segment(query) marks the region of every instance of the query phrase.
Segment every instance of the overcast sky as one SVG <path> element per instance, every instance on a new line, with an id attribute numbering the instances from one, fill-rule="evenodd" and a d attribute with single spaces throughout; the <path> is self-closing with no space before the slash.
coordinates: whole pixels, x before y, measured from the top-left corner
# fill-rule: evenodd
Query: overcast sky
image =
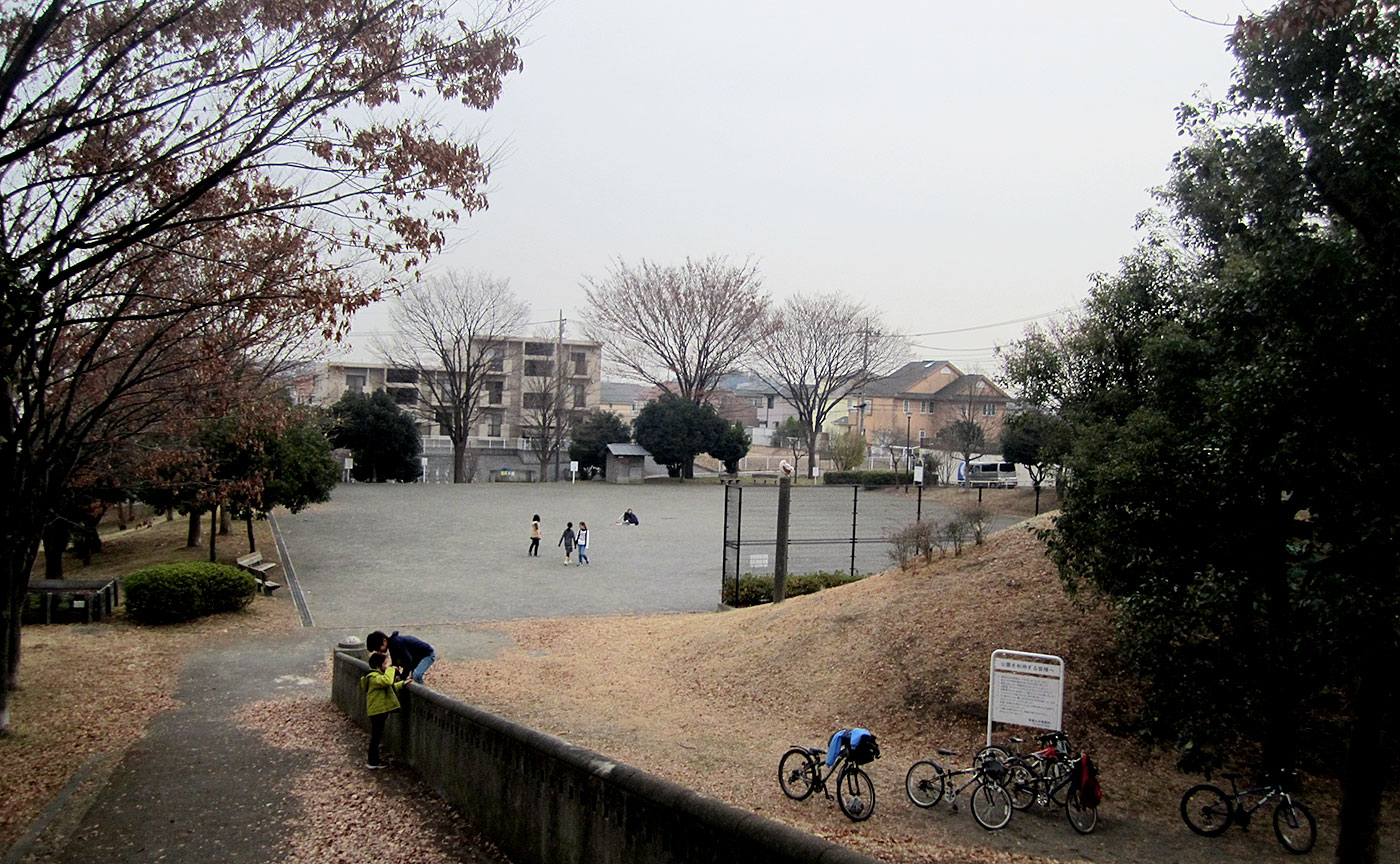
<path id="1" fill-rule="evenodd" d="M 436 265 L 504 276 L 540 320 L 566 316 L 571 330 L 588 314 L 581 285 L 586 276 L 603 277 L 616 257 L 672 263 L 716 253 L 758 262 L 767 289 L 779 300 L 792 294 L 840 291 L 863 300 L 913 340 L 919 358 L 951 360 L 966 371 L 997 371 L 991 348 L 1017 338 L 1026 320 L 1068 308 L 1085 298 L 1090 273 L 1114 269 L 1136 240 L 1133 223 L 1179 146 L 1173 109 L 1198 92 L 1224 96 L 1233 66 L 1224 44 L 1229 29 L 1188 17 L 1166 0 L 1007 0 L 1001 3 L 796 0 L 554 0 L 524 32 L 524 71 L 510 78 L 498 106 L 485 116 L 460 119 L 469 128 L 480 126 L 484 149 L 501 151 L 493 169 L 489 210 L 463 221 Z M 1238 0 L 1176 0 L 1181 9 L 1214 22 L 1232 22 L 1245 8 Z M 356 318 L 355 354 L 387 323 L 381 303 Z"/>

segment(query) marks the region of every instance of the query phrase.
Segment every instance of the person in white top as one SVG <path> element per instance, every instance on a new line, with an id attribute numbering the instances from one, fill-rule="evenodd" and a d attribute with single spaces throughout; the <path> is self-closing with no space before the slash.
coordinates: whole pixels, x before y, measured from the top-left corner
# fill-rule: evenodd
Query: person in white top
<path id="1" fill-rule="evenodd" d="M 576 536 L 578 563 L 581 565 L 590 563 L 587 554 L 587 549 L 589 541 L 589 531 L 586 525 L 586 522 L 580 521 L 578 531 Z"/>

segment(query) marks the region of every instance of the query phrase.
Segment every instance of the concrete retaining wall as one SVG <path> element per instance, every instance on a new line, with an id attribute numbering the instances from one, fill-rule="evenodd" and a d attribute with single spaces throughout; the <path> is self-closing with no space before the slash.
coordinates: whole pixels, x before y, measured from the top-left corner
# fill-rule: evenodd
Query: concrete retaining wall
<path id="1" fill-rule="evenodd" d="M 821 862 L 825 864 L 874 864 L 875 860 L 787 826 L 698 794 L 686 788 L 410 683 L 402 691 L 403 710 L 389 718 L 385 738 L 390 750 L 417 770 L 485 836 L 519 864 L 668 864 L 672 862 Z M 335 655 L 332 699 L 339 708 L 367 729 L 368 725 L 359 679 L 369 670 L 367 664 L 342 652 Z"/>

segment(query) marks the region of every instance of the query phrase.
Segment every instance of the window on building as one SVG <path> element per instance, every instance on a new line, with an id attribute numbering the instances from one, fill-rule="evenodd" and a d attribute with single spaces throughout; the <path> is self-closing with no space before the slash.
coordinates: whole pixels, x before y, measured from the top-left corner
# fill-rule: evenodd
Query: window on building
<path id="1" fill-rule="evenodd" d="M 585 352 L 570 352 L 570 363 L 572 367 L 572 375 L 588 375 L 587 356 Z"/>
<path id="2" fill-rule="evenodd" d="M 920 446 L 923 447 L 923 442 L 926 438 L 927 434 L 926 430 L 921 428 L 918 432 L 918 436 L 920 441 Z"/>
<path id="3" fill-rule="evenodd" d="M 548 393 L 537 392 L 525 392 L 523 395 L 522 407 L 526 409 L 540 409 L 545 407 L 548 403 Z"/>
<path id="4" fill-rule="evenodd" d="M 502 418 L 498 415 L 489 415 L 486 419 L 487 433 L 488 437 L 501 437 L 502 433 Z"/>
<path id="5" fill-rule="evenodd" d="M 523 374 L 527 377 L 546 377 L 553 374 L 553 361 L 547 360 L 543 360 L 525 359 Z"/>
<path id="6" fill-rule="evenodd" d="M 909 400 L 903 400 L 902 407 L 903 413 L 910 414 L 910 405 L 911 404 Z"/>
<path id="7" fill-rule="evenodd" d="M 417 403 L 418 399 L 418 392 L 416 388 L 409 388 L 395 387 L 386 389 L 392 397 L 397 405 L 413 405 Z"/>
<path id="8" fill-rule="evenodd" d="M 775 406 L 775 396 L 771 395 L 767 395 L 766 406 L 769 409 L 773 409 Z"/>
<path id="9" fill-rule="evenodd" d="M 486 350 L 487 372 L 503 372 L 505 352 L 503 347 L 499 346 L 492 346 Z"/>
<path id="10" fill-rule="evenodd" d="M 586 387 L 581 384 L 573 384 L 573 408 L 584 408 L 586 405 Z"/>
<path id="11" fill-rule="evenodd" d="M 386 383 L 391 384 L 413 384 L 418 382 L 418 370 L 406 368 L 389 368 L 386 373 Z"/>
<path id="12" fill-rule="evenodd" d="M 364 374 L 346 374 L 346 391 L 358 394 L 363 393 L 366 383 L 368 377 Z"/>
<path id="13" fill-rule="evenodd" d="M 995 403 L 985 403 L 982 407 L 982 415 L 988 417 L 992 417 L 996 415 L 996 407 Z"/>
<path id="14" fill-rule="evenodd" d="M 553 342 L 525 342 L 524 352 L 526 356 L 553 357 L 555 346 Z"/>
<path id="15" fill-rule="evenodd" d="M 496 381 L 487 381 L 486 388 L 487 403 L 493 405 L 499 405 L 503 403 L 504 382 Z"/>

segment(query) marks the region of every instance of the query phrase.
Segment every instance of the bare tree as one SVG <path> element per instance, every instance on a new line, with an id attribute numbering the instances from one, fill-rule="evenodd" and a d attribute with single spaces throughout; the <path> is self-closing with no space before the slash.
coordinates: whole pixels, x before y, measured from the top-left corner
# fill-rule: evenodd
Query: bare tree
<path id="1" fill-rule="evenodd" d="M 753 365 L 754 373 L 792 404 L 807 439 L 808 477 L 812 476 L 816 461 L 818 433 L 831 410 L 900 359 L 905 350 L 903 339 L 878 327 L 864 306 L 835 292 L 811 296 L 795 295 L 789 298 L 775 317 L 763 339 Z"/>
<path id="2" fill-rule="evenodd" d="M 498 280 L 486 275 L 454 272 L 405 288 L 391 308 L 390 317 L 395 333 L 391 341 L 378 348 L 386 363 L 395 368 L 413 371 L 420 394 L 453 444 L 453 482 L 470 482 L 467 444 L 473 428 L 492 399 L 491 374 L 503 370 L 505 341 L 527 321 L 528 307 L 514 295 L 507 280 Z"/>
<path id="3" fill-rule="evenodd" d="M 557 462 L 554 479 L 558 481 L 557 460 L 576 421 L 584 411 L 582 394 L 576 388 L 583 386 L 568 381 L 567 355 L 562 344 L 564 322 L 561 317 L 558 337 L 550 344 L 554 351 L 551 359 L 532 358 L 522 379 L 522 404 L 521 417 L 522 433 L 528 440 L 539 461 L 539 482 L 545 482 L 550 462 Z"/>
<path id="4" fill-rule="evenodd" d="M 626 377 L 651 384 L 697 403 L 705 401 L 716 387 L 721 376 L 737 367 L 752 352 L 767 323 L 768 300 L 755 264 L 732 265 L 723 256 L 712 256 L 700 261 L 687 260 L 682 267 L 665 266 L 644 260 L 634 268 L 619 258 L 605 280 L 586 279 L 585 293 L 590 307 L 583 315 L 585 335 L 608 346 L 608 360 L 621 368 Z"/>

